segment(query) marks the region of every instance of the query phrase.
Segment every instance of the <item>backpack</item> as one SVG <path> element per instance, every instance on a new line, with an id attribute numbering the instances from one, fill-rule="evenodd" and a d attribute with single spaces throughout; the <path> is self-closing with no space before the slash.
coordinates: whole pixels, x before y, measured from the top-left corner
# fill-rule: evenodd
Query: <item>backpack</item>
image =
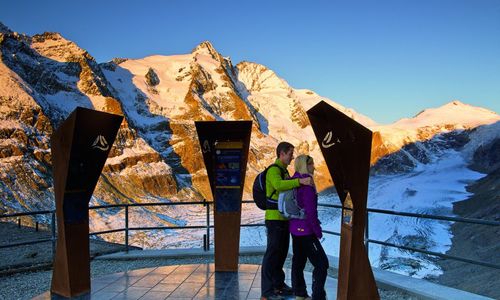
<path id="1" fill-rule="evenodd" d="M 297 200 L 297 189 L 296 188 L 289 190 L 280 192 L 278 200 L 278 209 L 281 214 L 285 217 L 291 219 L 305 219 L 306 217 L 305 213 L 303 208 L 299 207 Z"/>
<path id="2" fill-rule="evenodd" d="M 253 189 L 252 189 L 254 201 L 258 208 L 262 210 L 266 210 L 267 206 L 266 187 L 266 176 L 268 169 L 274 166 L 277 166 L 280 170 L 282 179 L 283 177 L 284 179 L 284 171 L 277 164 L 273 164 L 269 166 L 263 171 L 256 176 L 253 185 Z M 271 197 L 277 192 L 275 191 L 274 190 L 270 197 Z"/>

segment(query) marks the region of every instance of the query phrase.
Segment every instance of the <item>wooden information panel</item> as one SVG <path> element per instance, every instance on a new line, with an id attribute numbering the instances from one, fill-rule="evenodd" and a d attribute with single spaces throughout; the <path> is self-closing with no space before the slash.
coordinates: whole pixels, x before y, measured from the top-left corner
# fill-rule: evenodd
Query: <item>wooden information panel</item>
<path id="1" fill-rule="evenodd" d="M 52 297 L 64 297 L 68 298 L 84 296 L 90 294 L 89 221 L 88 205 L 123 118 L 120 116 L 79 107 L 78 106 L 53 134 L 51 138 L 51 146 L 58 235 L 51 288 Z"/>
<path id="2" fill-rule="evenodd" d="M 343 207 L 342 213 L 340 250 L 337 299 L 380 299 L 364 243 L 364 232 L 366 224 L 366 214 L 372 135 L 371 131 L 325 102 L 321 101 L 307 112 L 309 119 L 340 199 Z"/>
<path id="3" fill-rule="evenodd" d="M 214 201 L 214 219 L 215 271 L 238 271 L 240 230 L 241 216 L 241 202 L 244 184 L 250 139 L 252 122 L 248 121 L 201 121 L 195 123 Z"/>

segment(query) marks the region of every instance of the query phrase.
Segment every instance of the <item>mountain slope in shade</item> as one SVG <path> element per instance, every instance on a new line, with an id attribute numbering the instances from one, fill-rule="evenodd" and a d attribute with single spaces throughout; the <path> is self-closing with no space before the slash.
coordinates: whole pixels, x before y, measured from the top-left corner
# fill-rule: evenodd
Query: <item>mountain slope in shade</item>
<path id="1" fill-rule="evenodd" d="M 498 243 L 498 229 L 494 226 L 488 226 L 477 224 L 457 223 L 451 224 L 452 245 L 446 253 L 450 255 L 471 258 L 496 265 L 500 259 L 500 243 Z M 439 283 L 497 299 L 500 299 L 500 291 L 498 287 L 500 280 L 497 269 L 473 265 L 451 260 L 443 260 L 439 262 L 444 274 L 436 279 Z M 497 168 L 486 176 L 468 186 L 467 190 L 475 194 L 468 199 L 454 203 L 453 212 L 459 217 L 493 220 L 498 220 L 500 215 L 500 173 L 500 169 L 497 163 Z M 498 139 L 496 153 L 500 154 L 500 139 Z M 468 270 L 467 280 L 464 280 L 464 269 Z"/>
<path id="2" fill-rule="evenodd" d="M 33 91 L 13 72 L 0 61 L 0 180 L 0 184 L 2 203 L 0 211 L 22 211 L 28 208 L 32 210 L 42 210 L 52 205 L 51 201 L 53 196 L 52 179 L 49 175 L 51 161 L 49 139 L 47 134 L 53 130 L 48 117 L 44 113 L 42 109 L 33 99 L 31 94 Z"/>

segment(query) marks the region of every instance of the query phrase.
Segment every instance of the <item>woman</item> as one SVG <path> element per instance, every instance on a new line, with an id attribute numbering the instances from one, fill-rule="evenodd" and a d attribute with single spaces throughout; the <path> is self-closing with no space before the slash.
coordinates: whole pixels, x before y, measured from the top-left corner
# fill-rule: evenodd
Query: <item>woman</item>
<path id="1" fill-rule="evenodd" d="M 317 194 L 315 185 L 310 186 L 300 186 L 297 190 L 297 204 L 305 210 L 306 219 L 291 219 L 289 224 L 290 232 L 292 236 L 293 244 L 292 273 L 292 287 L 297 300 L 310 299 L 307 294 L 306 285 L 303 272 L 308 258 L 314 267 L 313 274 L 312 295 L 312 299 L 326 299 L 326 294 L 324 288 L 327 275 L 328 266 L 328 260 L 323 248 L 319 240 L 322 236 L 322 230 L 318 219 L 317 206 Z M 307 155 L 299 155 L 295 160 L 295 173 L 291 178 L 301 178 L 312 177 L 315 169 L 313 158 Z"/>

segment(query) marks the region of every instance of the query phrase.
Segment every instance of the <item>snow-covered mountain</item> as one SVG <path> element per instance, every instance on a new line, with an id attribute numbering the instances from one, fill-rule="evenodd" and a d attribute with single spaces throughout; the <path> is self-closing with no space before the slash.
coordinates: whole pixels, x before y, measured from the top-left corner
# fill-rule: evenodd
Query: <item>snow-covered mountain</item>
<path id="1" fill-rule="evenodd" d="M 369 207 L 411 211 L 451 213 L 452 202 L 468 198 L 465 185 L 483 176 L 499 166 L 498 149 L 500 116 L 494 112 L 455 101 L 440 107 L 425 110 L 414 117 L 386 125 L 380 125 L 367 117 L 306 89 L 295 89 L 273 71 L 257 63 L 243 61 L 234 66 L 228 57 L 224 57 L 208 42 L 201 43 L 189 53 L 180 55 L 158 55 L 137 59 L 118 59 L 100 64 L 86 51 L 57 33 L 46 33 L 32 37 L 13 32 L 0 23 L 0 213 L 50 209 L 55 207 L 51 173 L 50 134 L 75 107 L 81 106 L 124 115 L 125 120 L 121 127 L 94 194 L 91 205 L 118 203 L 184 201 L 212 199 L 194 125 L 196 120 L 253 120 L 253 125 L 244 198 L 250 199 L 250 186 L 255 175 L 275 159 L 274 149 L 279 141 L 286 140 L 296 145 L 296 153 L 309 153 L 318 163 L 316 179 L 324 201 L 336 201 L 329 191 L 332 183 L 306 114 L 307 110 L 322 99 L 374 131 Z M 377 238 L 390 241 L 407 239 L 444 252 L 450 239 L 446 224 L 434 226 L 381 219 L 370 226 L 373 231 L 383 228 Z M 204 207 L 137 208 L 132 212 L 129 226 L 204 224 Z M 152 247 L 199 246 L 202 232 L 180 234 L 174 231 L 133 232 L 131 241 L 139 246 Z M 91 211 L 91 231 L 123 227 L 124 212 L 120 210 Z M 242 245 L 263 241 L 262 229 L 243 229 Z M 243 222 L 261 222 L 263 213 L 251 205 L 244 205 Z M 372 260 L 383 266 L 393 264 L 388 250 L 372 251 Z M 322 214 L 326 228 L 338 231 L 337 214 L 326 210 Z M 423 276 L 434 273 L 433 265 L 412 271 Z M 123 234 L 105 236 L 109 240 L 123 241 Z M 328 251 L 336 252 L 336 243 L 332 240 Z"/>
<path id="2" fill-rule="evenodd" d="M 372 173 L 396 173 L 414 168 L 418 165 L 429 163 L 434 153 L 443 147 L 449 147 L 451 143 L 455 148 L 465 145 L 469 140 L 469 136 L 473 129 L 498 122 L 500 118 L 498 114 L 480 107 L 476 107 L 455 101 L 449 103 L 437 108 L 426 109 L 412 118 L 406 118 L 389 125 L 383 125 L 369 126 L 374 133 L 372 161 L 375 165 L 372 169 Z M 496 133 L 490 130 L 489 134 L 483 135 L 479 139 L 475 139 L 477 143 L 484 143 L 497 137 Z M 468 148 L 468 155 L 477 148 L 478 144 L 470 144 Z"/>
<path id="3" fill-rule="evenodd" d="M 1 24 L 0 31 L 0 82 L 1 178 L 2 204 L 0 211 L 4 213 L 53 208 L 54 202 L 51 173 L 50 134 L 73 109 L 79 106 L 125 115 L 125 120 L 121 127 L 90 204 L 134 202 L 181 201 L 211 199 L 210 192 L 193 122 L 197 120 L 254 120 L 245 192 L 245 199 L 250 198 L 250 185 L 254 176 L 274 159 L 274 150 L 277 143 L 285 139 L 295 144 L 299 152 L 309 152 L 321 162 L 321 156 L 305 113 L 307 108 L 323 98 L 313 92 L 293 89 L 272 71 L 258 64 L 247 62 L 234 66 L 229 59 L 220 55 L 209 42 L 200 43 L 190 54 L 170 56 L 153 56 L 135 60 L 119 59 L 99 65 L 88 52 L 56 33 L 46 33 L 32 37 L 16 33 Z M 106 229 L 115 224 L 112 220 L 123 218 L 123 212 L 115 212 L 116 216 L 102 211 L 91 211 L 94 230 Z M 165 208 L 165 214 L 146 219 L 138 212 L 138 220 L 145 220 L 151 224 L 183 222 L 184 212 L 174 213 Z M 318 168 L 319 186 L 323 188 L 332 184 L 325 166 Z M 373 124 L 368 118 L 335 104 L 354 118 Z"/>

